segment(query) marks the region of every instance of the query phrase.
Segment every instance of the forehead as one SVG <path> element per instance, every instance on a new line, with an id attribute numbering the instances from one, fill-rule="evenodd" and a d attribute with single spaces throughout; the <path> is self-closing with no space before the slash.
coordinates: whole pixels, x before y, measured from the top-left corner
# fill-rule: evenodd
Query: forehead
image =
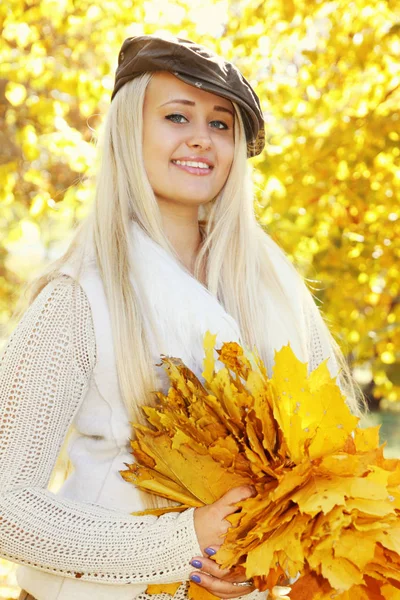
<path id="1" fill-rule="evenodd" d="M 219 106 L 229 109 L 234 113 L 234 108 L 231 101 L 216 94 L 198 88 L 182 81 L 171 73 L 167 72 L 155 72 L 152 77 L 148 85 L 146 92 L 145 100 L 152 104 L 156 102 L 158 106 L 166 102 L 176 99 L 185 99 L 199 103 L 205 103 Z"/>

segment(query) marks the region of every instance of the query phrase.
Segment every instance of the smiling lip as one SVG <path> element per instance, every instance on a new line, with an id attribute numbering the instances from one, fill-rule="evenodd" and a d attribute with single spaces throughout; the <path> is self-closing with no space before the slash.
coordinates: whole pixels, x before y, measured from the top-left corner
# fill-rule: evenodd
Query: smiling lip
<path id="1" fill-rule="evenodd" d="M 213 163 L 209 159 L 201 157 L 183 157 L 173 160 L 196 162 L 201 162 L 207 164 L 211 168 L 207 169 L 185 165 L 181 165 L 174 163 L 176 162 L 171 161 L 174 166 L 191 174 L 203 176 L 210 175 L 214 167 Z"/>

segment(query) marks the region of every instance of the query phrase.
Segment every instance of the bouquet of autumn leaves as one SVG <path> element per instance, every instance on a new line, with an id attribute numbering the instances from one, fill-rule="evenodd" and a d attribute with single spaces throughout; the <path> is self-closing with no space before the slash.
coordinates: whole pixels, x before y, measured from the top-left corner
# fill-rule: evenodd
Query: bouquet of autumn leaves
<path id="1" fill-rule="evenodd" d="M 291 591 L 291 600 L 396 600 L 400 599 L 400 460 L 385 459 L 378 440 L 378 428 L 359 429 L 358 418 L 351 414 L 335 379 L 331 378 L 325 361 L 308 376 L 307 365 L 297 359 L 289 345 L 275 353 L 275 363 L 271 379 L 256 352 L 250 353 L 236 343 L 226 343 L 217 351 L 222 368 L 215 370 L 215 337 L 208 332 L 205 336 L 204 385 L 179 359 L 164 357 L 162 361 L 170 380 L 168 395 L 157 393 L 157 407 L 143 407 L 149 426 L 135 425 L 136 439 L 131 443 L 136 462 L 121 474 L 140 488 L 177 502 L 179 506 L 157 510 L 154 514 L 212 503 L 230 489 L 243 484 L 255 486 L 257 495 L 238 503 L 240 510 L 227 518 L 232 524 L 215 558 L 223 568 L 242 567 L 260 590 L 270 589 L 281 581 L 282 575 L 294 578 L 300 574 Z M 161 592 L 169 586 L 159 586 Z"/>

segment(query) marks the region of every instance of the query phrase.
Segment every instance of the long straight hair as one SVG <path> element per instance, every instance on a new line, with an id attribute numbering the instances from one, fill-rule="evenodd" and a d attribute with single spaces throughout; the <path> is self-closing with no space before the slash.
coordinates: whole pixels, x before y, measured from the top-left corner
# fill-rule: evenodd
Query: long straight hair
<path id="1" fill-rule="evenodd" d="M 151 238 L 180 260 L 163 230 L 161 216 L 157 202 L 146 173 L 142 150 L 143 122 L 143 106 L 146 89 L 152 75 L 146 73 L 124 85 L 113 100 L 105 120 L 94 202 L 90 213 L 79 225 L 67 251 L 30 284 L 28 303 L 32 301 L 49 281 L 59 276 L 59 268 L 72 259 L 78 264 L 76 276 L 78 282 L 88 248 L 93 248 L 109 307 L 120 390 L 130 419 L 143 422 L 140 405 L 152 403 L 156 382 L 149 344 L 145 334 L 144 319 L 136 292 L 129 278 L 135 275 L 135 266 L 130 259 L 129 242 L 132 220 L 136 221 Z M 235 103 L 235 145 L 233 162 L 227 181 L 218 196 L 200 209 L 203 240 L 194 268 L 195 277 L 206 272 L 206 286 L 238 322 L 244 342 L 248 348 L 256 347 L 263 361 L 272 353 L 268 333 L 274 317 L 268 313 L 260 300 L 266 289 L 300 340 L 306 357 L 311 333 L 300 329 L 298 316 L 282 284 L 276 266 L 271 258 L 278 250 L 299 285 L 303 297 L 298 299 L 301 305 L 308 305 L 330 343 L 335 358 L 340 367 L 340 383 L 352 412 L 359 414 L 363 394 L 352 377 L 343 355 L 328 329 L 302 277 L 272 239 L 259 225 L 254 214 L 252 183 L 247 169 L 245 132 L 238 107 Z M 134 361 L 125 359 L 135 349 Z"/>

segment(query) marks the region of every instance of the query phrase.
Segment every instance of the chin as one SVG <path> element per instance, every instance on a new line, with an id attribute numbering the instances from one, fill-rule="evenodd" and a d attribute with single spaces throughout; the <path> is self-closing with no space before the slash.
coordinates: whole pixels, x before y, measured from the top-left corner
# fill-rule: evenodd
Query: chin
<path id="1" fill-rule="evenodd" d="M 211 201 L 217 196 L 219 192 L 215 192 L 208 190 L 207 191 L 201 190 L 192 190 L 185 188 L 185 197 L 181 197 L 182 201 L 190 203 L 199 203 L 203 204 Z"/>
<path id="2" fill-rule="evenodd" d="M 195 206 L 193 205 L 199 206 L 207 204 L 215 197 L 205 196 L 201 196 L 195 197 L 193 196 L 189 198 L 188 197 L 184 198 L 178 200 L 179 204 L 182 204 L 190 206 Z"/>

